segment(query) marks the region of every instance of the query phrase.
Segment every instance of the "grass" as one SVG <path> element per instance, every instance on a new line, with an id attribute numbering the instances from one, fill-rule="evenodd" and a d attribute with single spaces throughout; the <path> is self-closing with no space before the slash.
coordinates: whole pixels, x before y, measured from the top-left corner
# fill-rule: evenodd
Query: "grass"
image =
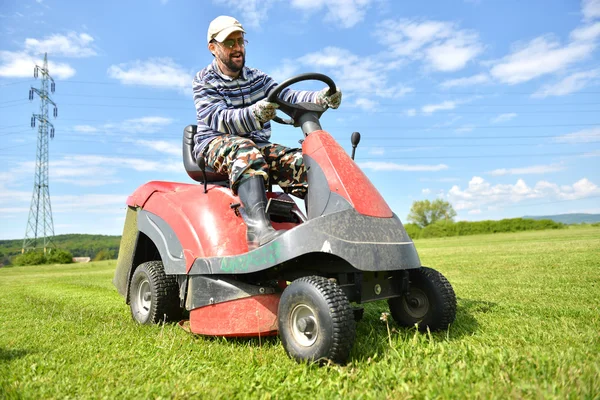
<path id="1" fill-rule="evenodd" d="M 388 309 L 385 302 L 367 305 L 364 318 L 357 326 L 357 339 L 347 366 L 320 366 L 298 364 L 287 358 L 278 338 L 238 340 L 191 336 L 175 325 L 140 326 L 133 323 L 123 300 L 111 284 L 115 261 L 86 264 L 0 268 L 0 398 L 378 398 L 553 398 L 600 399 L 600 228 L 579 228 L 575 229 L 418 240 L 416 244 L 423 264 L 440 270 L 454 286 L 458 299 L 457 320 L 446 333 L 421 334 L 412 329 L 401 329 L 390 323 L 391 337 L 380 315 Z"/>

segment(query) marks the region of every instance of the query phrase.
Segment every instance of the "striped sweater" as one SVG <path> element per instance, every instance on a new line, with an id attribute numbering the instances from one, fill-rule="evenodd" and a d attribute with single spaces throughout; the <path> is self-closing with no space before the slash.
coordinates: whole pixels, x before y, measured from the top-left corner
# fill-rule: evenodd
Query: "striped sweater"
<path id="1" fill-rule="evenodd" d="M 197 73 L 193 81 L 193 96 L 197 114 L 197 132 L 195 136 L 194 157 L 198 157 L 212 139 L 219 135 L 230 134 L 249 138 L 256 142 L 268 142 L 271 135 L 271 126 L 270 121 L 262 124 L 255 119 L 250 106 L 255 103 L 267 97 L 277 84 L 271 77 L 256 69 L 244 67 L 239 77 L 234 79 L 221 73 L 215 59 L 211 64 Z M 284 89 L 279 97 L 290 103 L 303 102 L 314 102 L 318 92 L 312 91 L 297 91 L 289 89 Z"/>

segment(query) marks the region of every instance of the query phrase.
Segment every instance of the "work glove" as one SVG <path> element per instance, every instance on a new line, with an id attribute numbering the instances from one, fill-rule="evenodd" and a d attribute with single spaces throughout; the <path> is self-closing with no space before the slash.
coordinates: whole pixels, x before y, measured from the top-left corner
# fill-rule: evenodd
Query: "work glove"
<path id="1" fill-rule="evenodd" d="M 266 101 L 267 100 L 261 100 L 251 106 L 252 112 L 256 120 L 263 124 L 272 119 L 276 116 L 276 109 L 278 108 L 278 104 Z"/>
<path id="2" fill-rule="evenodd" d="M 326 95 L 329 89 L 328 87 L 318 92 L 317 97 L 315 102 L 319 105 L 325 107 L 336 109 L 340 106 L 342 98 L 342 92 L 336 87 L 336 92 L 330 95 Z"/>

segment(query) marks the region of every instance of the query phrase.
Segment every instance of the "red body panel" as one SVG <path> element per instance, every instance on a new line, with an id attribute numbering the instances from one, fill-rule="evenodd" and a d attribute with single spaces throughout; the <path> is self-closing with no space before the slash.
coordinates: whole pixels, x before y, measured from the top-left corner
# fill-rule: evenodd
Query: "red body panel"
<path id="1" fill-rule="evenodd" d="M 327 179 L 331 191 L 340 195 L 350 202 L 359 213 L 367 216 L 389 218 L 393 216 L 392 211 L 375 187 L 357 165 L 331 135 L 325 131 L 320 130 L 309 134 L 303 144 L 303 154 L 310 156 L 320 165 Z"/>
<path id="2" fill-rule="evenodd" d="M 196 334 L 235 337 L 267 335 L 273 335 L 277 333 L 277 316 L 280 294 L 264 294 L 240 299 L 197 308 L 190 311 L 190 330 Z"/>
<path id="3" fill-rule="evenodd" d="M 230 256 L 248 253 L 248 247 L 246 233 L 246 225 L 241 216 L 236 214 L 230 205 L 239 202 L 239 198 L 231 193 L 230 189 L 212 185 L 208 185 L 208 193 L 204 193 L 204 185 L 156 181 L 152 181 L 138 188 L 128 199 L 127 204 L 133 207 L 137 206 L 162 218 L 173 229 L 183 248 L 188 273 L 196 257 Z M 296 225 L 289 223 L 272 223 L 276 229 L 290 229 Z M 278 193 L 268 193 L 268 197 L 276 197 Z"/>

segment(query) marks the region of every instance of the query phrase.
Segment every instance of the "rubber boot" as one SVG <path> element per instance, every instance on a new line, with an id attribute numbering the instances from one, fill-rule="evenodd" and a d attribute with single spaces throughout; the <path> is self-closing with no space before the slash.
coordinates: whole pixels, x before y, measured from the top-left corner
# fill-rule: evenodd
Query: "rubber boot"
<path id="1" fill-rule="evenodd" d="M 253 176 L 238 186 L 238 195 L 246 213 L 247 237 L 248 244 L 250 251 L 271 241 L 281 234 L 282 232 L 276 230 L 272 227 L 271 223 L 266 214 L 267 199 L 265 189 L 264 180 L 262 176 Z"/>

